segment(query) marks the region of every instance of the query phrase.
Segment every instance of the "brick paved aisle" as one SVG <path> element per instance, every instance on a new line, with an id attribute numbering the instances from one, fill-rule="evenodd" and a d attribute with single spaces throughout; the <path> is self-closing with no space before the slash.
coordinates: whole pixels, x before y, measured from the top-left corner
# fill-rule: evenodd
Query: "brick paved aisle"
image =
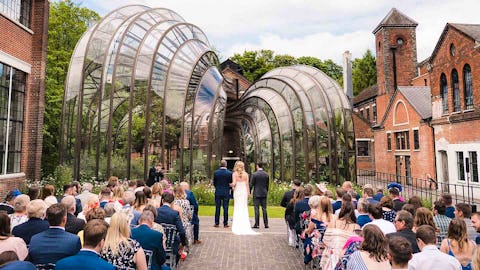
<path id="1" fill-rule="evenodd" d="M 269 219 L 270 227 L 269 229 L 262 228 L 257 230 L 262 235 L 252 236 L 238 236 L 233 234 L 230 229 L 218 228 L 213 227 L 214 221 L 214 217 L 200 217 L 200 238 L 204 243 L 195 246 L 185 261 L 181 263 L 180 270 L 207 269 L 212 270 L 219 269 L 242 270 L 265 270 L 273 269 L 278 270 L 303 269 L 303 258 L 298 250 L 288 247 L 285 224 L 283 219 Z"/>

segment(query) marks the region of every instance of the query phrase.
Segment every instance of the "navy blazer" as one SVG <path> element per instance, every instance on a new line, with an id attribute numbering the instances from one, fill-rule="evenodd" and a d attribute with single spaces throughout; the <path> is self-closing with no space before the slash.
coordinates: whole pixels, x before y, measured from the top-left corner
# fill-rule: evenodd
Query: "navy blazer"
<path id="1" fill-rule="evenodd" d="M 81 250 L 76 255 L 72 256 L 59 260 L 55 266 L 55 270 L 83 270 L 81 269 L 90 270 L 112 270 L 116 268 L 110 263 L 101 258 L 98 254 L 92 251 L 88 250 Z"/>
<path id="2" fill-rule="evenodd" d="M 223 167 L 214 172 L 213 185 L 214 183 L 215 191 L 215 196 L 230 196 L 230 183 L 232 183 L 232 172 Z"/>
<path id="3" fill-rule="evenodd" d="M 185 230 L 179 215 L 179 212 L 174 210 L 169 206 L 165 205 L 163 205 L 157 209 L 157 217 L 155 220 L 156 223 L 163 223 L 175 225 L 179 234 L 180 238 L 182 244 L 186 246 L 186 241 Z"/>
<path id="4" fill-rule="evenodd" d="M 77 234 L 84 229 L 85 225 L 85 221 L 77 217 L 70 213 L 67 213 L 67 220 L 65 226 L 65 230 L 73 234 Z"/>
<path id="5" fill-rule="evenodd" d="M 19 237 L 23 239 L 28 246 L 29 244 L 32 236 L 48 229 L 49 225 L 48 221 L 37 218 L 30 218 L 28 221 L 14 227 L 12 231 L 12 234 L 17 237 Z"/>
<path id="6" fill-rule="evenodd" d="M 152 259 L 151 270 L 161 270 L 161 266 L 165 263 L 166 259 L 166 254 L 163 245 L 163 234 L 150 228 L 146 225 L 143 224 L 131 230 L 131 238 L 139 242 L 144 250 L 148 250 L 153 252 Z"/>
<path id="7" fill-rule="evenodd" d="M 73 270 L 77 269 L 88 270 L 113 270 L 116 268 L 112 264 L 102 259 L 98 254 L 93 251 L 89 250 L 80 250 L 76 255 L 65 258 L 60 260 L 56 263 L 55 270 Z"/>
<path id="8" fill-rule="evenodd" d="M 198 211 L 199 209 L 197 201 L 193 192 L 189 190 L 186 190 L 187 197 L 186 198 L 194 208 L 194 210 L 192 220 L 192 224 L 197 223 L 199 222 L 198 215 Z"/>
<path id="9" fill-rule="evenodd" d="M 32 263 L 24 261 L 13 261 L 2 265 L 0 268 L 2 270 L 36 270 L 36 268 Z"/>
<path id="10" fill-rule="evenodd" d="M 29 250 L 30 261 L 35 264 L 41 264 L 54 263 L 63 258 L 77 254 L 81 248 L 80 238 L 76 235 L 67 232 L 58 228 L 49 228 L 49 229 L 33 236 L 30 241 Z"/>
<path id="11" fill-rule="evenodd" d="M 256 198 L 266 198 L 267 196 L 268 191 L 269 187 L 269 175 L 263 170 L 257 170 L 254 174 L 253 172 L 252 178 L 250 182 L 250 190 L 254 189 L 253 190 L 253 197 Z"/>

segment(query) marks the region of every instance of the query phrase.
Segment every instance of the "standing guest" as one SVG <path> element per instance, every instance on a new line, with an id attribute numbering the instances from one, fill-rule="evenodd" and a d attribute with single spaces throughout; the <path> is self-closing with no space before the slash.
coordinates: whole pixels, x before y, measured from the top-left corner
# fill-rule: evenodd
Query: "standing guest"
<path id="1" fill-rule="evenodd" d="M 387 252 L 388 242 L 383 232 L 377 226 L 366 224 L 362 231 L 364 240 L 360 246 L 360 250 L 353 252 L 349 257 L 347 265 L 347 270 L 382 270 L 389 269 L 390 265 L 387 256 Z"/>
<path id="2" fill-rule="evenodd" d="M 40 190 L 38 186 L 30 186 L 28 189 L 27 195 L 29 196 L 30 200 L 31 201 L 39 198 L 40 196 Z"/>
<path id="3" fill-rule="evenodd" d="M 99 255 L 104 244 L 108 228 L 108 224 L 103 220 L 95 219 L 88 222 L 85 227 L 84 234 L 84 246 L 76 255 L 65 258 L 58 261 L 55 267 L 55 270 L 68 270 L 72 269 L 93 270 L 111 270 L 115 269 L 113 265 L 102 259 Z"/>
<path id="4" fill-rule="evenodd" d="M 101 208 L 105 208 L 105 205 L 113 200 L 111 200 L 111 195 L 112 193 L 110 189 L 106 187 L 102 189 L 100 193 L 100 201 L 99 203 Z"/>
<path id="5" fill-rule="evenodd" d="M 394 187 L 389 189 L 389 196 L 392 200 L 393 204 L 393 209 L 396 211 L 400 211 L 405 203 L 401 200 L 400 199 L 400 194 L 398 189 Z"/>
<path id="6" fill-rule="evenodd" d="M 332 203 L 332 208 L 334 213 L 342 207 L 342 199 L 343 195 L 347 192 L 345 190 L 341 188 L 337 188 L 336 191 L 336 198 L 335 202 Z"/>
<path id="7" fill-rule="evenodd" d="M 30 197 L 28 195 L 22 194 L 21 194 L 14 199 L 13 208 L 14 206 L 14 213 L 13 213 L 9 215 L 10 219 L 10 224 L 12 229 L 16 226 L 25 222 L 28 220 L 28 217 L 26 209 L 27 206 L 30 201 Z"/>
<path id="8" fill-rule="evenodd" d="M 446 211 L 446 207 L 444 202 L 443 200 L 439 200 L 434 203 L 434 209 L 433 211 L 434 215 L 433 219 L 436 226 L 440 231 L 440 233 L 439 237 L 442 239 L 446 236 L 448 228 L 449 225 L 452 219 L 448 217 L 445 215 Z"/>
<path id="9" fill-rule="evenodd" d="M 65 226 L 67 219 L 67 210 L 64 204 L 58 203 L 48 207 L 46 214 L 46 218 L 50 225 L 49 229 L 32 236 L 29 247 L 29 251 L 30 261 L 36 265 L 39 264 L 54 264 L 59 260 L 66 257 L 74 255 L 80 250 L 81 246 L 80 240 L 78 236 L 65 231 Z"/>
<path id="10" fill-rule="evenodd" d="M 0 204 L 0 211 L 4 211 L 8 213 L 6 214 L 10 214 L 14 213 L 13 203 L 16 196 L 15 196 L 13 191 L 8 191 L 3 202 L 1 203 Z"/>
<path id="11" fill-rule="evenodd" d="M 67 184 L 63 186 L 64 196 L 70 195 L 74 197 L 75 198 L 77 192 L 76 191 L 76 185 L 72 184 Z M 75 210 L 74 215 L 77 216 L 83 210 L 81 201 L 79 200 L 81 199 L 75 199 Z"/>
<path id="12" fill-rule="evenodd" d="M 412 204 L 415 210 L 415 212 L 418 208 L 423 207 L 423 205 L 420 197 L 415 195 L 411 197 L 410 197 L 408 201 L 408 204 Z"/>
<path id="13" fill-rule="evenodd" d="M 476 230 L 477 233 L 480 233 L 480 213 L 478 212 L 476 212 L 472 214 L 471 219 L 472 223 L 472 227 Z M 480 245 L 480 234 L 476 237 L 475 241 L 477 245 Z"/>
<path id="14" fill-rule="evenodd" d="M 285 192 L 282 198 L 280 205 L 285 208 L 287 207 L 287 205 L 291 200 L 292 199 L 295 192 L 301 185 L 301 181 L 297 179 L 295 179 L 292 181 L 291 190 Z"/>
<path id="15" fill-rule="evenodd" d="M 412 214 L 404 210 L 400 210 L 397 214 L 395 218 L 395 227 L 398 232 L 387 234 L 387 238 L 390 239 L 398 237 L 401 237 L 405 239 L 410 243 L 411 247 L 411 252 L 416 253 L 421 252 L 417 244 L 416 237 L 415 233 L 412 231 L 413 225 L 414 220 Z"/>
<path id="16" fill-rule="evenodd" d="M 408 263 L 412 256 L 412 250 L 411 243 L 402 237 L 396 236 L 390 238 L 389 241 L 387 256 L 391 264 L 391 269 L 408 269 Z"/>
<path id="17" fill-rule="evenodd" d="M 357 204 L 357 209 L 358 213 L 357 220 L 357 224 L 361 227 L 362 227 L 366 224 L 372 221 L 368 214 L 367 210 L 368 204 L 364 198 L 360 198 Z"/>
<path id="18" fill-rule="evenodd" d="M 383 191 L 384 193 L 384 190 L 382 186 L 377 186 L 376 190 L 376 194 L 373 196 L 373 200 L 374 199 L 378 201 L 382 201 L 381 200 L 384 196 Z"/>
<path id="19" fill-rule="evenodd" d="M 252 176 L 250 183 L 250 194 L 253 194 L 254 209 L 255 219 L 255 223 L 251 228 L 259 228 L 259 208 L 261 205 L 263 218 L 264 227 L 269 228 L 268 222 L 267 207 L 267 199 L 269 188 L 269 176 L 263 169 L 263 162 L 258 162 L 256 166 L 257 170 Z"/>
<path id="20" fill-rule="evenodd" d="M 294 207 L 295 229 L 297 234 L 300 234 L 302 231 L 302 217 L 301 217 L 304 212 L 312 210 L 310 209 L 309 203 L 310 195 L 311 197 L 313 191 L 313 187 L 309 184 L 305 186 L 304 191 L 304 197 L 303 199 L 296 202 L 294 206 Z"/>
<path id="21" fill-rule="evenodd" d="M 178 237 L 176 236 L 173 244 L 173 248 L 174 254 L 177 254 L 177 259 L 176 257 L 177 263 L 180 258 L 178 254 L 180 242 L 184 246 L 188 245 L 187 244 L 185 230 L 182 223 L 178 212 L 172 209 L 171 206 L 174 200 L 173 194 L 166 192 L 162 194 L 162 199 L 163 205 L 157 209 L 157 216 L 155 222 L 160 224 L 164 223 L 167 224 L 175 225 L 178 233 Z"/>
<path id="22" fill-rule="evenodd" d="M 299 187 L 295 192 L 293 197 L 287 205 L 286 208 L 285 214 L 285 218 L 287 222 L 288 228 L 287 232 L 288 236 L 289 246 L 295 247 L 297 244 L 297 235 L 295 231 L 295 224 L 294 207 L 296 203 L 297 202 L 304 199 L 304 192 L 302 187 Z"/>
<path id="23" fill-rule="evenodd" d="M 54 196 L 55 194 L 55 189 L 53 185 L 47 184 L 42 189 L 42 199 L 45 202 L 47 207 L 48 207 L 56 203 L 58 203 L 58 199 Z"/>
<path id="24" fill-rule="evenodd" d="M 458 260 L 453 257 L 442 252 L 436 247 L 436 237 L 435 228 L 428 225 L 422 225 L 417 229 L 416 234 L 417 242 L 421 252 L 414 254 L 413 257 L 409 262 L 409 270 L 434 270 L 438 269 L 445 270 L 461 270 L 461 266 Z"/>
<path id="25" fill-rule="evenodd" d="M 10 223 L 10 219 L 6 213 L 0 211 L 0 253 L 7 251 L 14 251 L 20 260 L 24 261 L 28 254 L 27 246 L 22 238 L 12 236 L 10 232 L 11 232 Z"/>
<path id="26" fill-rule="evenodd" d="M 153 166 L 149 169 L 148 178 L 147 183 L 146 181 L 147 186 L 152 186 L 159 181 L 158 177 L 158 173 L 157 169 L 158 165 L 157 166 L 151 165 Z"/>
<path id="27" fill-rule="evenodd" d="M 396 232 L 396 229 L 394 225 L 390 222 L 383 219 L 382 208 L 379 204 L 369 204 L 367 208 L 367 213 L 368 211 L 369 217 L 373 220 L 366 225 L 370 225 L 369 224 L 378 226 L 382 232 L 386 235 L 387 234 Z"/>
<path id="28" fill-rule="evenodd" d="M 471 214 L 472 210 L 470 205 L 465 203 L 459 203 L 455 206 L 455 209 L 454 213 L 456 218 L 458 218 L 463 219 L 466 224 L 468 238 L 471 240 L 475 241 L 476 238 L 478 234 L 477 233 L 475 229 L 472 225 Z"/>
<path id="29" fill-rule="evenodd" d="M 437 227 L 434 221 L 434 218 L 432 213 L 429 209 L 424 207 L 419 207 L 415 213 L 413 230 L 415 233 L 417 228 L 423 225 L 428 225 L 436 229 L 437 231 Z"/>
<path id="30" fill-rule="evenodd" d="M 375 200 L 373 197 L 373 189 L 370 187 L 364 187 L 363 192 L 363 198 L 370 204 L 379 204 L 379 201 Z"/>
<path id="31" fill-rule="evenodd" d="M 393 223 L 395 220 L 396 212 L 398 211 L 393 210 L 393 202 L 391 198 L 387 196 L 383 196 L 380 202 L 380 204 L 382 207 L 382 211 L 383 219 Z"/>
<path id="32" fill-rule="evenodd" d="M 118 269 L 134 268 L 140 270 L 147 270 L 147 265 L 144 251 L 138 242 L 130 238 L 130 229 L 127 217 L 124 213 L 118 212 L 112 216 L 105 240 L 105 242 L 100 253 L 102 258 L 112 264 Z"/>
<path id="33" fill-rule="evenodd" d="M 454 214 L 455 208 L 453 205 L 453 200 L 451 194 L 446 193 L 442 195 L 441 200 L 443 200 L 444 203 L 446 208 L 445 213 L 446 216 L 452 219 L 456 216 Z"/>
<path id="34" fill-rule="evenodd" d="M 448 230 L 447 238 L 443 240 L 441 244 L 440 251 L 450 255 L 457 259 L 460 263 L 463 270 L 467 270 L 472 269 L 472 259 L 473 255 L 476 245 L 474 241 L 468 239 L 467 234 L 467 229 L 464 220 L 458 218 L 454 218 L 449 225 Z"/>
<path id="35" fill-rule="evenodd" d="M 85 225 L 85 221 L 79 218 L 78 218 L 74 215 L 75 211 L 76 204 L 75 197 L 71 196 L 72 195 L 68 195 L 64 197 L 63 197 L 61 201 L 66 207 L 67 209 L 67 221 L 65 226 L 65 230 L 73 234 L 78 234 L 79 231 L 83 230 L 83 229 Z"/>
<path id="36" fill-rule="evenodd" d="M 23 239 L 27 245 L 29 244 L 32 236 L 48 229 L 49 225 L 48 221 L 44 220 L 45 215 L 47 207 L 43 200 L 38 199 L 30 202 L 27 206 L 27 212 L 29 220 L 26 222 L 16 226 L 12 231 L 12 234 Z"/>
<path id="37" fill-rule="evenodd" d="M 213 183 L 215 190 L 215 205 L 216 205 L 214 226 L 219 228 L 220 216 L 220 208 L 222 205 L 223 211 L 223 221 L 224 227 L 228 227 L 228 208 L 230 197 L 230 191 L 231 187 L 230 186 L 232 182 L 232 173 L 227 168 L 227 162 L 224 160 L 220 160 L 220 168 L 214 172 Z"/>
<path id="38" fill-rule="evenodd" d="M 159 232 L 152 229 L 154 221 L 154 216 L 152 212 L 148 211 L 144 211 L 141 215 L 139 221 L 139 226 L 133 229 L 132 230 L 131 235 L 132 239 L 138 241 L 144 250 L 148 250 L 152 252 L 151 259 L 151 264 L 150 269 L 155 270 L 170 269 L 166 266 L 164 266 L 166 259 L 166 255 L 165 250 L 163 244 L 163 234 Z"/>
<path id="39" fill-rule="evenodd" d="M 87 203 L 87 202 L 91 196 L 95 196 L 96 195 L 92 193 L 93 186 L 91 183 L 85 182 L 82 186 L 82 192 L 75 197 L 78 199 L 80 199 L 82 205 L 82 209 Z"/>
<path id="40" fill-rule="evenodd" d="M 183 182 L 179 183 L 186 193 L 187 197 L 186 198 L 189 202 L 192 207 L 193 205 L 193 215 L 191 220 L 192 226 L 193 224 L 194 236 L 194 244 L 201 244 L 202 242 L 199 238 L 199 223 L 198 212 L 199 208 L 198 203 L 193 192 L 190 190 L 190 186 L 187 182 L 183 181 Z"/>

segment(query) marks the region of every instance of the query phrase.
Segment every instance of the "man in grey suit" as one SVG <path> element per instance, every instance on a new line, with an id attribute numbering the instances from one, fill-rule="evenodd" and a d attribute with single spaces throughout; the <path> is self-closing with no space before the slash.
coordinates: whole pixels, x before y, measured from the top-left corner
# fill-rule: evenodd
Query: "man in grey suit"
<path id="1" fill-rule="evenodd" d="M 253 173 L 252 178 L 250 182 L 250 190 L 254 189 L 253 190 L 253 197 L 255 217 L 255 224 L 251 228 L 259 228 L 259 206 L 262 205 L 263 219 L 265 228 L 269 228 L 268 224 L 267 209 L 267 205 L 266 205 L 269 186 L 269 176 L 263 169 L 263 165 L 260 161 L 257 165 L 257 172 Z"/>

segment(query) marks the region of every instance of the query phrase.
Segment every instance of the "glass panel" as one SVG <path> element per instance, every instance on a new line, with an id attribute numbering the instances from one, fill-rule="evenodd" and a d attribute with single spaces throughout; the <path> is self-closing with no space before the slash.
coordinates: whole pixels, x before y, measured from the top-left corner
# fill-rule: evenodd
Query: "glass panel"
<path id="1" fill-rule="evenodd" d="M 453 104 L 454 112 L 456 112 L 460 111 L 460 93 L 459 84 L 458 73 L 455 68 L 452 71 L 452 82 L 453 100 Z"/>
<path id="2" fill-rule="evenodd" d="M 464 89 L 465 109 L 473 109 L 473 93 L 472 78 L 470 65 L 466 64 L 463 69 L 464 83 Z"/>
<path id="3" fill-rule="evenodd" d="M 465 174 L 464 159 L 463 152 L 456 152 L 457 156 L 457 164 L 458 180 L 465 180 Z"/>

